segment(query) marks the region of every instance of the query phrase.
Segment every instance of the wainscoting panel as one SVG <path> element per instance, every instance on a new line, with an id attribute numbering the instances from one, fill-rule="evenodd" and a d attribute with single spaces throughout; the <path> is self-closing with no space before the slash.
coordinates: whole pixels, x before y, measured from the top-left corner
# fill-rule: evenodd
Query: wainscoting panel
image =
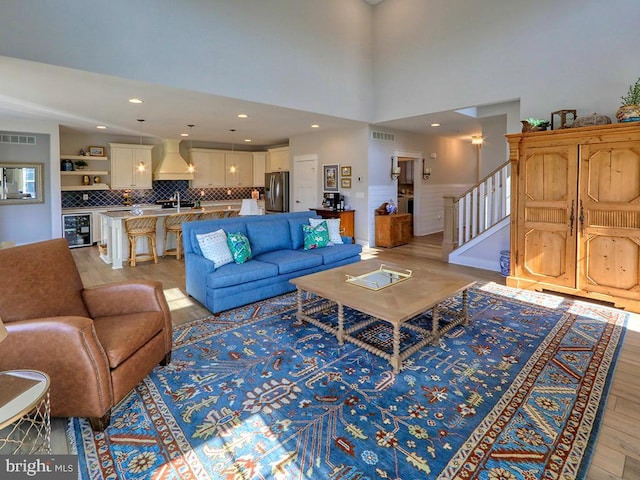
<path id="1" fill-rule="evenodd" d="M 444 219 L 443 196 L 448 195 L 460 195 L 469 189 L 472 186 L 468 184 L 431 184 L 420 186 L 419 194 L 414 197 L 414 235 L 421 236 L 443 231 L 444 227 Z"/>
<path id="2" fill-rule="evenodd" d="M 395 202 L 397 198 L 397 185 L 393 184 L 394 185 L 374 185 L 368 187 L 368 202 L 369 206 L 367 214 L 368 214 L 368 233 L 369 235 L 368 242 L 371 246 L 375 245 L 375 210 L 383 203 L 388 202 L 391 198 Z"/>

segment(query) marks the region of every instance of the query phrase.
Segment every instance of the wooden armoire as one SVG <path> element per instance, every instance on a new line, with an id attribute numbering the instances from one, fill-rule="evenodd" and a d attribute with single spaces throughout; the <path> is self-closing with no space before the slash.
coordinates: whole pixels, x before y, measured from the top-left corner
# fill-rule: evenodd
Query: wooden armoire
<path id="1" fill-rule="evenodd" d="M 506 284 L 517 287 L 561 292 L 610 302 L 633 311 L 640 311 L 640 122 L 627 123 L 507 135 L 512 169 L 511 251 L 510 275 Z"/>

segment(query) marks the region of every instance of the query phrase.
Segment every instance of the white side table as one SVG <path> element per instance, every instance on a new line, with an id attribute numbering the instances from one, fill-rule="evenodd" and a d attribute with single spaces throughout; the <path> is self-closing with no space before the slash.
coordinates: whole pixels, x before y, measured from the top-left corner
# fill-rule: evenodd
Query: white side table
<path id="1" fill-rule="evenodd" d="M 50 402 L 49 397 L 49 389 L 50 381 L 48 375 L 42 372 L 31 370 L 13 370 L 0 373 L 0 454 L 51 454 Z"/>

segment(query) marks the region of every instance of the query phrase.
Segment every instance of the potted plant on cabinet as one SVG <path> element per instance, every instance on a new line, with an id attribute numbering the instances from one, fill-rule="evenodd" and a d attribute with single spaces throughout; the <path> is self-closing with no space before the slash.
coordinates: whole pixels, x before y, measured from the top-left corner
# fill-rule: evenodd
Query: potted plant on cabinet
<path id="1" fill-rule="evenodd" d="M 616 112 L 616 116 L 619 122 L 623 122 L 640 121 L 640 77 L 634 84 L 630 85 L 627 94 L 621 97 L 622 105 Z"/>
<path id="2" fill-rule="evenodd" d="M 531 117 L 521 121 L 522 125 L 522 131 L 523 133 L 527 132 L 544 131 L 546 130 L 550 123 L 549 121 L 541 119 Z"/>
<path id="3" fill-rule="evenodd" d="M 80 159 L 81 160 L 77 160 L 75 163 L 77 169 L 82 170 L 86 169 L 88 167 L 88 163 L 84 160 Z"/>

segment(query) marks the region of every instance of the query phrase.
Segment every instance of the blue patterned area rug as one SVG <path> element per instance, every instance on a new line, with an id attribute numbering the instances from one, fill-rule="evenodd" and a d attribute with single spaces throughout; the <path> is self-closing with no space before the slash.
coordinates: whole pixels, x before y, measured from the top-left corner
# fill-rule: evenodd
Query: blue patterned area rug
<path id="1" fill-rule="evenodd" d="M 114 409 L 111 426 L 103 433 L 94 433 L 85 419 L 70 418 L 67 433 L 72 449 L 79 454 L 82 479 L 331 479 L 340 480 L 441 478 L 506 480 L 564 478 L 585 478 L 608 388 L 629 313 L 550 295 L 518 290 L 490 283 L 470 290 L 471 324 L 454 328 L 434 346 L 424 347 L 409 358 L 400 374 L 394 374 L 387 361 L 351 344 L 339 345 L 334 336 L 296 319 L 295 294 L 289 294 L 175 328 L 173 359 L 169 367 L 158 367 Z M 362 336 L 388 346 L 389 331 L 375 322 Z M 428 327 L 431 315 L 425 314 L 415 322 Z M 458 308 L 461 297 L 449 299 L 448 307 Z M 309 295 L 304 302 L 323 301 Z M 402 340 L 411 343 L 411 333 Z"/>

